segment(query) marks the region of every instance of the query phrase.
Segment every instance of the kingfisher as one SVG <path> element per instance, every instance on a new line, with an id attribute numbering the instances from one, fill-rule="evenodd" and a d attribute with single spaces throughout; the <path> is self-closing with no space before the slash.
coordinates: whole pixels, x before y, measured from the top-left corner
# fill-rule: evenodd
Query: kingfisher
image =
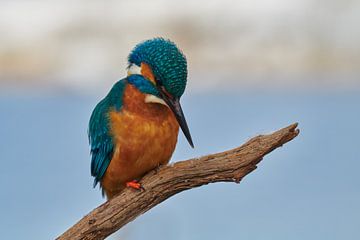
<path id="1" fill-rule="evenodd" d="M 168 163 L 174 151 L 177 141 L 180 126 L 190 146 L 194 147 L 190 132 L 179 100 L 185 91 L 187 80 L 187 61 L 185 56 L 175 43 L 167 39 L 161 38 L 155 38 L 138 43 L 128 56 L 127 76 L 115 83 L 109 92 L 95 107 L 90 118 L 88 130 L 91 158 L 91 174 L 94 178 L 94 188 L 99 183 L 103 193 L 109 200 L 126 187 L 141 189 L 139 179 L 151 170 Z"/>

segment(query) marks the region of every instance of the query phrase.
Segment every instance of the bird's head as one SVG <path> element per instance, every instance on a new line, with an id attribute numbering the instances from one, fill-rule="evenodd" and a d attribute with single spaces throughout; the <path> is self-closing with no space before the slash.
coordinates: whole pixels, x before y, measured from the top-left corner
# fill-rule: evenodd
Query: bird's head
<path id="1" fill-rule="evenodd" d="M 147 40 L 135 46 L 128 58 L 129 65 L 128 68 L 128 81 L 133 84 L 142 92 L 146 94 L 145 102 L 150 103 L 154 103 L 163 104 L 169 107 L 174 114 L 180 126 L 190 145 L 193 147 L 193 143 L 180 103 L 180 98 L 185 90 L 187 79 L 187 62 L 184 55 L 172 41 L 161 38 L 154 38 L 156 39 Z"/>

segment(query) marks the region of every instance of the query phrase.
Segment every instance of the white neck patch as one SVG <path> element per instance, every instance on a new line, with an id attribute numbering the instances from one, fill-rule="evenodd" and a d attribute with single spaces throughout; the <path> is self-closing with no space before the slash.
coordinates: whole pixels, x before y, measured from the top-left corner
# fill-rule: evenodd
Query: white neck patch
<path id="1" fill-rule="evenodd" d="M 131 64 L 129 68 L 128 67 L 127 75 L 129 76 L 135 74 L 141 75 L 141 67 L 140 67 L 135 64 Z"/>
<path id="2" fill-rule="evenodd" d="M 147 94 L 145 98 L 145 103 L 156 103 L 164 105 L 168 107 L 168 106 L 164 100 L 156 96 L 149 94 Z"/>

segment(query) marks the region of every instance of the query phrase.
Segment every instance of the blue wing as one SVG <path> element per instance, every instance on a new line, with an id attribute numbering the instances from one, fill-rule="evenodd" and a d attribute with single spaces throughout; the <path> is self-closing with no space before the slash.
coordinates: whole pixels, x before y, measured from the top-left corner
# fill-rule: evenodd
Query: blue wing
<path id="1" fill-rule="evenodd" d="M 98 103 L 93 111 L 89 121 L 88 134 L 90 146 L 91 160 L 91 174 L 94 178 L 94 188 L 105 174 L 106 170 L 109 165 L 113 155 L 114 147 L 114 143 L 110 131 L 110 127 L 109 112 L 113 110 L 120 111 L 122 106 L 122 102 L 123 94 L 127 80 L 125 79 L 117 82 L 112 88 L 106 97 Z"/>

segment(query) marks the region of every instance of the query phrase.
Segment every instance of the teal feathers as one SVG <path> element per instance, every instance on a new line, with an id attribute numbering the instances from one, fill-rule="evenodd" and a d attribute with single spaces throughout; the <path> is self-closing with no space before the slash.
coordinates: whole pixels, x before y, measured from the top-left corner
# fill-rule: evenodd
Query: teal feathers
<path id="1" fill-rule="evenodd" d="M 143 75 L 131 75 L 127 77 L 127 81 L 131 84 L 135 86 L 140 92 L 153 95 L 159 97 L 160 97 L 160 93 L 154 84 L 153 84 L 142 76 Z"/>
<path id="2" fill-rule="evenodd" d="M 120 112 L 122 105 L 122 98 L 125 87 L 127 81 L 124 79 L 117 82 L 112 88 L 105 98 L 100 101 L 96 106 L 92 113 L 89 124 L 88 133 L 89 141 L 90 145 L 91 159 L 91 174 L 94 178 L 94 188 L 102 178 L 106 170 L 109 165 L 112 158 L 113 153 L 114 145 L 110 132 L 109 112 L 113 109 Z"/>
<path id="3" fill-rule="evenodd" d="M 162 38 L 156 38 L 149 40 L 145 41 L 135 46 L 128 58 L 129 64 L 135 64 L 139 67 L 142 62 L 149 64 L 151 68 L 159 85 L 164 86 L 168 93 L 175 97 L 180 98 L 185 90 L 187 79 L 187 63 L 186 59 L 184 55 L 178 48 L 175 43 L 171 42 L 170 40 L 166 40 Z"/>

